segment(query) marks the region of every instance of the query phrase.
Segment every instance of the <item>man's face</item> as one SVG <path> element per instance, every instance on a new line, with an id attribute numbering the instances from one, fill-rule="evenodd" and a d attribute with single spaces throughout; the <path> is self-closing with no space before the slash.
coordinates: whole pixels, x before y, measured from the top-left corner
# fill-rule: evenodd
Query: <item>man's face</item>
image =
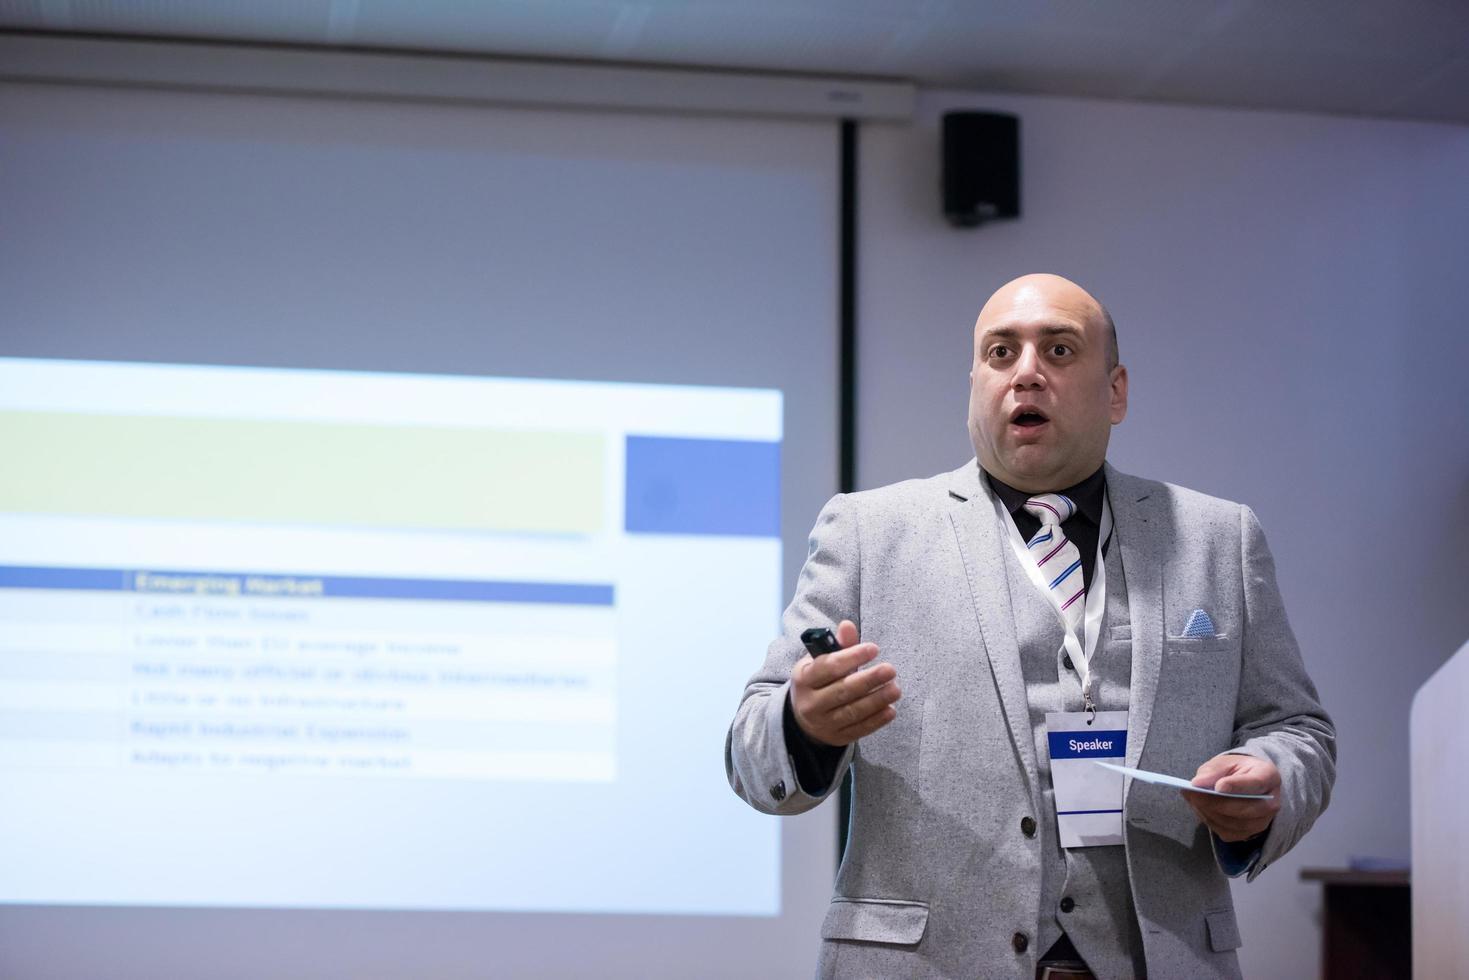
<path id="1" fill-rule="evenodd" d="M 1089 477 L 1104 462 L 1111 426 L 1122 421 L 1127 411 L 1127 369 L 1109 366 L 1109 334 L 1096 301 L 1072 282 L 1053 276 L 1026 276 L 1002 287 L 983 308 L 976 324 L 969 411 L 969 430 L 981 466 L 1002 482 L 1031 493 L 1062 490 Z"/>

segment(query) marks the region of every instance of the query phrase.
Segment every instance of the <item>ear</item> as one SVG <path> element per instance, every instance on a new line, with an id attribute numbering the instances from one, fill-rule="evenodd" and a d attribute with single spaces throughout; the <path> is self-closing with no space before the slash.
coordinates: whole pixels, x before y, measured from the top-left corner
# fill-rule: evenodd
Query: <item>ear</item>
<path id="1" fill-rule="evenodd" d="M 1110 420 L 1113 425 L 1119 424 L 1126 416 L 1128 404 L 1128 375 L 1126 367 L 1120 364 L 1112 369 L 1110 384 L 1111 393 L 1110 406 Z"/>

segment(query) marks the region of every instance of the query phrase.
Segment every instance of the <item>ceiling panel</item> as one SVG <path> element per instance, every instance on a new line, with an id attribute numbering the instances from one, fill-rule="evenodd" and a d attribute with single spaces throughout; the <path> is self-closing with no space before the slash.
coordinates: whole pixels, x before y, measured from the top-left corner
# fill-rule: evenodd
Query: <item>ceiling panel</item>
<path id="1" fill-rule="evenodd" d="M 470 52 L 496 52 L 526 56 L 561 58 L 593 58 L 613 28 L 624 4 L 589 2 L 559 2 L 550 4 L 536 0 L 500 0 L 490 3 L 472 3 L 465 0 L 358 0 L 356 17 L 348 43 L 370 46 Z"/>
<path id="2" fill-rule="evenodd" d="M 69 26 L 65 21 L 57 18 L 48 12 L 48 7 L 54 6 L 44 0 L 0 0 L 0 25 L 33 30 L 60 29 Z"/>
<path id="3" fill-rule="evenodd" d="M 1464 49 L 1469 40 L 1469 4 L 1458 0 L 1398 0 L 1394 2 L 1296 2 L 1245 4 L 1220 35 L 1223 40 L 1246 46 L 1257 43 L 1343 53 L 1395 52 L 1432 58 Z"/>
<path id="4" fill-rule="evenodd" d="M 1419 57 L 1397 54 L 1390 48 L 1323 49 L 1315 44 L 1292 44 L 1279 36 L 1259 37 L 1253 44 L 1243 45 L 1231 38 L 1216 37 L 1202 44 L 1197 55 L 1155 80 L 1143 95 L 1178 101 L 1220 102 L 1223 95 L 1233 104 L 1268 107 L 1280 104 L 1282 93 L 1289 93 L 1289 107 L 1315 111 L 1368 114 L 1388 99 L 1417 85 L 1432 67 Z"/>
<path id="5" fill-rule="evenodd" d="M 1102 97 L 1128 97 L 1158 67 L 1167 64 L 1177 48 L 1178 40 L 1142 33 L 1116 33 L 1108 31 L 1083 31 L 1072 28 L 1052 30 L 1046 37 L 1045 61 L 1039 61 L 1024 31 L 1009 25 L 987 30 L 977 37 L 966 35 L 938 35 L 922 48 L 922 56 L 947 86 L 1043 93 L 1086 94 Z"/>
<path id="6" fill-rule="evenodd" d="M 1052 32 L 1148 35 L 1159 38 L 1176 38 L 1188 35 L 1217 11 L 1248 5 L 1249 0 L 1220 0 L 1208 4 L 1181 0 L 1130 0 L 1079 3 L 1074 0 L 1035 0 L 1028 2 L 955 3 L 949 7 L 943 19 L 950 28 L 960 31 L 1010 30 L 1023 32 L 1041 43 Z"/>
<path id="7" fill-rule="evenodd" d="M 57 0 L 46 5 L 57 12 L 64 11 L 73 29 L 104 33 L 119 33 L 198 37 L 224 37 L 252 36 L 259 39 L 289 41 L 307 37 L 322 38 L 332 0 L 266 0 L 211 2 L 196 0 L 133 0 L 124 4 L 113 0 Z"/>
<path id="8" fill-rule="evenodd" d="M 0 28 L 411 49 L 597 61 L 604 60 L 911 79 L 922 85 L 1469 121 L 1469 3 L 1464 0 L 1078 0 L 501 0 L 0 0 Z"/>
<path id="9" fill-rule="evenodd" d="M 844 19 L 842 31 L 832 31 L 830 15 L 796 6 L 733 10 L 726 5 L 712 10 L 664 6 L 651 14 L 630 54 L 641 60 L 678 60 L 703 64 L 718 59 L 731 66 L 755 68 L 799 64 L 803 70 L 839 74 L 849 74 L 864 70 L 853 66 L 869 65 L 886 48 L 903 24 L 902 19 L 878 14 L 855 14 Z"/>

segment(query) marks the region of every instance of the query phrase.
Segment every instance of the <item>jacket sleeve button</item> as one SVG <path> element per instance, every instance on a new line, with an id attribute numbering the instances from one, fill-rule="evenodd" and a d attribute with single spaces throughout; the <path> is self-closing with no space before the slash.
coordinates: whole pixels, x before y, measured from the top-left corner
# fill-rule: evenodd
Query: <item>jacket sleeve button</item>
<path id="1" fill-rule="evenodd" d="M 1027 838 L 1034 838 L 1036 831 L 1036 823 L 1034 819 L 1028 815 L 1022 818 L 1020 825 L 1022 832 Z"/>
<path id="2" fill-rule="evenodd" d="M 782 780 L 770 787 L 770 794 L 775 801 L 779 802 L 784 800 L 786 796 L 786 787 L 784 781 Z"/>
<path id="3" fill-rule="evenodd" d="M 1012 946 L 1017 953 L 1024 953 L 1028 948 L 1028 938 L 1024 933 L 1016 932 L 1012 938 Z"/>

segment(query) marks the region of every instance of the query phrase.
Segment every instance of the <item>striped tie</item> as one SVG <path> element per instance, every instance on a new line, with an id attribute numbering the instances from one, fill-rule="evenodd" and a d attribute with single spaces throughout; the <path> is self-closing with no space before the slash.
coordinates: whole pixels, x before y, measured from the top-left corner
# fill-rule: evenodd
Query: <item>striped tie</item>
<path id="1" fill-rule="evenodd" d="M 1075 504 L 1068 498 L 1058 494 L 1044 494 L 1030 498 L 1024 506 L 1026 510 L 1041 521 L 1041 529 L 1028 541 L 1028 546 L 1060 610 L 1067 629 L 1080 639 L 1082 633 L 1085 587 L 1079 551 L 1065 536 L 1061 524 L 1075 513 Z"/>

